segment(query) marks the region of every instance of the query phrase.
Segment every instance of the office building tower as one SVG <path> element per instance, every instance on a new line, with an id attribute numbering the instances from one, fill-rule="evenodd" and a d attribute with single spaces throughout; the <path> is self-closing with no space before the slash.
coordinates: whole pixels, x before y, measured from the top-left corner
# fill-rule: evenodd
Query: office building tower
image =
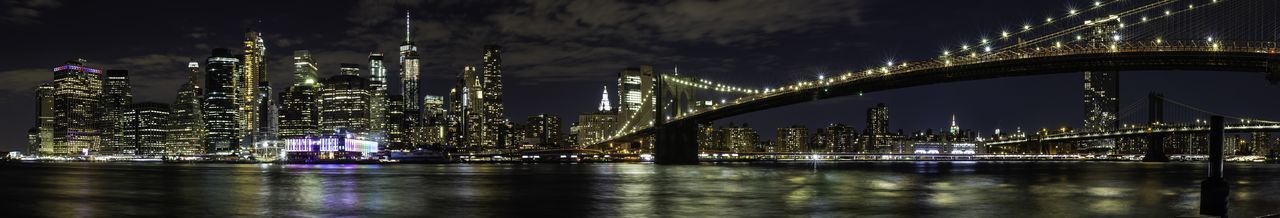
<path id="1" fill-rule="evenodd" d="M 247 146 L 252 144 L 255 140 L 258 131 L 259 121 L 261 117 L 259 109 L 263 100 L 262 96 L 259 92 L 262 82 L 266 81 L 265 45 L 261 33 L 250 30 L 247 30 L 245 34 L 244 47 L 244 52 L 241 56 L 241 64 L 237 76 L 238 81 L 236 94 L 241 102 L 238 102 L 240 116 L 237 117 L 239 124 L 239 132 L 242 146 Z"/>
<path id="2" fill-rule="evenodd" d="M 384 62 L 384 55 L 379 52 L 371 52 L 368 57 L 368 62 L 370 74 L 370 81 L 371 87 L 374 87 L 374 91 L 381 92 L 386 92 L 387 77 L 386 76 L 386 68 Z"/>
<path id="3" fill-rule="evenodd" d="M 46 156 L 57 155 L 54 151 L 54 130 L 57 124 L 55 109 L 55 87 L 56 83 L 47 82 L 38 86 L 36 90 L 36 99 L 37 103 L 36 114 L 37 141 L 34 145 L 34 147 L 29 149 L 29 153 L 38 156 Z"/>
<path id="4" fill-rule="evenodd" d="M 349 133 L 360 135 L 365 134 L 370 130 L 370 124 L 369 102 L 371 94 L 368 88 L 368 80 L 359 76 L 349 75 L 337 75 L 323 81 L 323 87 L 319 93 L 320 120 L 319 124 L 321 133 L 325 135 L 331 135 Z"/>
<path id="5" fill-rule="evenodd" d="M 360 65 L 351 63 L 340 63 L 339 66 L 339 71 L 338 75 L 345 75 L 360 76 Z"/>
<path id="6" fill-rule="evenodd" d="M 483 63 L 482 84 L 480 103 L 483 108 L 483 118 L 485 126 L 485 137 L 482 142 L 482 145 L 487 148 L 492 148 L 496 147 L 500 148 L 509 147 L 507 143 L 502 143 L 498 138 L 506 136 L 501 133 L 495 134 L 490 130 L 496 130 L 503 129 L 507 122 L 504 116 L 502 71 L 503 69 L 501 56 L 502 50 L 500 46 L 494 45 L 485 45 L 482 59 Z"/>
<path id="7" fill-rule="evenodd" d="M 609 100 L 608 87 L 607 89 L 607 86 L 602 88 L 602 99 L 598 107 L 598 111 L 613 111 L 612 106 Z"/>
<path id="8" fill-rule="evenodd" d="M 420 100 L 419 93 L 420 86 L 419 84 L 420 58 L 418 53 L 418 49 L 412 39 L 409 12 L 406 10 L 405 23 L 405 40 L 399 48 L 400 56 L 400 74 L 402 82 L 402 90 L 401 95 L 403 96 L 407 110 L 416 111 L 420 105 L 418 101 Z M 417 113 L 410 115 L 416 117 L 420 115 Z"/>
<path id="9" fill-rule="evenodd" d="M 887 145 L 886 139 L 889 138 L 889 130 L 888 126 L 889 118 L 889 110 L 885 104 L 881 103 L 876 106 L 868 109 L 866 118 L 867 126 L 865 130 L 868 142 L 867 145 L 874 147 Z M 867 150 L 871 148 L 863 148 Z"/>
<path id="10" fill-rule="evenodd" d="M 197 62 L 193 61 L 188 63 L 188 81 L 179 88 L 176 99 L 170 109 L 170 114 L 168 126 L 165 153 L 170 156 L 193 156 L 205 153 L 204 144 L 205 132 L 204 128 L 202 92 L 198 79 L 200 68 Z"/>
<path id="11" fill-rule="evenodd" d="M 409 127 L 407 118 L 406 117 L 403 96 L 399 95 L 387 95 L 386 100 L 386 112 L 384 115 L 388 121 L 386 127 L 386 139 L 385 148 L 392 150 L 406 150 L 411 148 L 407 144 L 407 140 L 406 133 Z"/>
<path id="12" fill-rule="evenodd" d="M 226 155 L 238 152 L 240 139 L 240 109 L 239 105 L 243 103 L 238 98 L 237 78 L 240 61 L 225 48 L 213 49 L 212 55 L 206 59 L 205 104 L 204 113 L 206 134 L 205 145 L 206 152 L 211 154 Z"/>
<path id="13" fill-rule="evenodd" d="M 1119 98 L 1119 73 L 1114 71 L 1107 72 L 1084 72 L 1084 83 L 1083 87 L 1084 93 L 1084 131 L 1090 131 L 1097 132 L 1113 130 L 1118 127 Z M 1086 141 L 1087 149 L 1101 151 L 1109 151 L 1115 148 L 1115 140 L 1105 139 Z"/>
<path id="14" fill-rule="evenodd" d="M 101 130 L 98 124 L 102 109 L 102 71 L 85 67 L 83 59 L 74 61 L 68 61 L 65 65 L 54 68 L 53 95 L 54 117 L 53 139 L 55 140 L 52 155 L 65 156 L 90 155 L 97 152 L 101 144 Z"/>
<path id="15" fill-rule="evenodd" d="M 370 73 L 369 80 L 369 89 L 371 90 L 370 107 L 369 112 L 372 120 L 370 124 L 371 127 L 370 136 L 374 141 L 378 142 L 383 146 L 387 145 L 388 130 L 389 122 L 387 119 L 387 103 L 386 96 L 389 94 L 386 89 L 387 85 L 385 64 L 383 62 L 383 54 L 376 52 L 371 52 L 368 57 L 368 65 Z"/>
<path id="16" fill-rule="evenodd" d="M 167 128 L 168 119 L 170 116 L 170 105 L 161 103 L 149 102 L 137 103 L 126 105 L 127 110 L 122 115 L 123 120 L 124 138 L 127 146 L 120 151 L 120 154 L 151 158 L 161 157 L 165 155 Z"/>
<path id="17" fill-rule="evenodd" d="M 656 84 L 653 70 L 651 66 L 643 65 L 638 68 L 628 68 L 623 70 L 618 76 L 618 87 L 619 103 L 618 108 L 619 132 L 627 132 L 646 127 L 650 125 L 654 119 L 653 115 L 655 98 L 652 93 Z"/>
<path id="18" fill-rule="evenodd" d="M 291 86 L 284 92 L 280 93 L 280 101 L 278 114 L 279 130 L 279 137 L 285 139 L 309 136 L 319 136 L 319 129 L 318 88 L 310 85 L 301 84 Z"/>
<path id="19" fill-rule="evenodd" d="M 774 151 L 785 152 L 810 152 L 807 146 L 809 143 L 809 133 L 807 127 L 800 125 L 794 125 L 790 127 L 780 128 L 777 129 Z"/>
<path id="20" fill-rule="evenodd" d="M 610 148 L 606 147 L 600 148 L 587 147 L 612 137 L 616 132 L 616 127 L 619 123 L 617 114 L 612 111 L 594 111 L 580 114 L 578 117 L 577 142 L 578 148 L 605 149 L 626 149 L 621 147 Z"/>
<path id="21" fill-rule="evenodd" d="M 105 73 L 105 79 L 103 82 L 102 92 L 103 97 L 102 102 L 102 116 L 99 124 L 102 131 L 102 153 L 112 155 L 129 155 L 132 153 L 126 151 L 129 145 L 125 140 L 123 114 L 128 110 L 126 106 L 132 103 L 132 95 L 128 71 L 124 70 L 107 70 Z"/>
<path id="22" fill-rule="evenodd" d="M 259 83 L 257 94 L 258 96 L 256 100 L 258 114 L 257 125 L 257 129 L 254 136 L 254 142 L 269 141 L 278 140 L 278 106 L 274 100 L 274 93 L 269 83 L 265 80 Z"/>
<path id="23" fill-rule="evenodd" d="M 422 102 L 422 120 L 423 125 L 443 125 L 446 120 L 446 115 L 447 111 L 445 107 L 444 96 L 424 95 Z"/>
<path id="24" fill-rule="evenodd" d="M 295 84 L 301 84 L 315 86 L 319 86 L 318 69 L 317 64 L 310 54 L 308 50 L 296 50 L 294 53 L 294 72 Z"/>

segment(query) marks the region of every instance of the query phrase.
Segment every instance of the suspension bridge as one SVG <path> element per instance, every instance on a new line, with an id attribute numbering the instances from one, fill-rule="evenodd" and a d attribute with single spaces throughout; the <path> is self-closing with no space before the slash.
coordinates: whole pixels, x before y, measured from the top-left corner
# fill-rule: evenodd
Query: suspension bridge
<path id="1" fill-rule="evenodd" d="M 734 85 L 686 75 L 655 72 L 653 90 L 640 108 L 643 113 L 631 113 L 621 118 L 614 134 L 590 143 L 599 146 L 617 144 L 649 142 L 653 144 L 656 163 L 697 163 L 698 146 L 696 134 L 698 124 L 752 112 L 824 99 L 933 84 L 1007 77 L 1086 72 L 1163 71 L 1179 70 L 1262 73 L 1264 78 L 1275 85 L 1280 79 L 1280 2 L 1264 0 L 1117 0 L 1113 1 L 1095 1 L 1082 8 L 1068 8 L 1063 14 L 1047 16 L 1038 22 L 1026 22 L 1011 29 L 994 31 L 991 38 L 983 37 L 943 49 L 934 57 L 916 61 L 889 61 L 866 68 L 773 87 L 755 87 Z M 1139 125 L 1127 125 L 1104 131 L 1053 134 L 989 142 L 997 144 L 1036 141 L 1076 140 L 1209 131 L 1204 125 L 1163 122 L 1162 118 Z M 1276 122 L 1239 118 L 1240 122 L 1228 125 L 1227 131 L 1272 131 L 1280 127 Z M 717 101 L 707 96 L 726 96 Z"/>

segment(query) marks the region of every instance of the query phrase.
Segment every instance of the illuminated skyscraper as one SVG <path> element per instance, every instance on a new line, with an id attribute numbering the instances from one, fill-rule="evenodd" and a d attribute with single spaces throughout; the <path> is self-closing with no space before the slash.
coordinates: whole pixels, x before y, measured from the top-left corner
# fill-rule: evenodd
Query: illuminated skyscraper
<path id="1" fill-rule="evenodd" d="M 1119 83 L 1119 76 L 1118 72 L 1110 71 L 1112 72 L 1084 72 L 1084 109 L 1085 113 L 1084 126 L 1085 131 L 1106 131 L 1114 129 L 1118 126 L 1118 121 L 1119 103 L 1118 99 Z M 1114 148 L 1114 140 L 1090 140 L 1088 143 L 1090 148 L 1096 150 L 1109 150 Z"/>
<path id="2" fill-rule="evenodd" d="M 440 145 L 447 144 L 447 135 L 445 102 L 443 96 L 425 95 L 423 98 L 421 110 L 422 112 L 421 124 L 415 129 L 415 133 L 419 139 L 416 140 L 416 144 L 425 145 Z"/>
<path id="3" fill-rule="evenodd" d="M 359 134 L 366 134 L 370 129 L 370 116 L 369 109 L 370 91 L 368 87 L 368 80 L 358 76 L 350 75 L 337 75 L 324 80 L 323 88 L 319 91 L 320 127 L 321 133 L 327 135 L 338 134 L 340 129 L 344 132 Z"/>
<path id="4" fill-rule="evenodd" d="M 370 73 L 369 89 L 371 90 L 370 107 L 369 111 L 372 120 L 370 124 L 371 128 L 370 134 L 373 140 L 381 144 L 386 145 L 388 135 L 387 104 L 386 96 L 388 95 L 386 88 L 386 83 L 385 66 L 383 62 L 383 54 L 376 52 L 371 52 L 368 58 L 368 65 Z"/>
<path id="5" fill-rule="evenodd" d="M 318 69 L 317 64 L 310 54 L 308 50 L 296 50 L 294 53 L 294 69 L 295 84 L 303 84 L 307 85 L 318 86 Z"/>
<path id="6" fill-rule="evenodd" d="M 244 147 L 252 144 L 256 139 L 259 123 L 261 117 L 259 109 L 262 105 L 264 98 L 259 92 L 265 79 L 266 72 L 265 53 L 265 45 L 261 33 L 250 30 L 246 30 L 242 58 L 242 64 L 237 75 L 238 80 L 236 93 L 239 99 L 239 115 L 237 118 L 239 122 L 239 133 L 242 139 L 248 139 L 241 142 Z"/>
<path id="7" fill-rule="evenodd" d="M 54 141 L 51 155 L 62 156 L 72 156 L 89 154 L 91 152 L 96 152 L 101 144 L 101 130 L 97 122 L 102 109 L 102 71 L 85 67 L 83 59 L 75 61 L 68 61 L 65 65 L 54 68 L 53 93 L 53 110 L 54 114 L 53 137 Z"/>
<path id="8" fill-rule="evenodd" d="M 165 155 L 166 131 L 166 126 L 170 112 L 170 106 L 167 104 L 151 102 L 130 104 L 126 106 L 127 110 L 123 114 L 123 119 L 124 138 L 128 146 L 122 149 L 120 154 L 131 155 L 135 155 L 145 157 L 159 157 Z"/>
<path id="9" fill-rule="evenodd" d="M 370 73 L 370 83 L 374 90 L 378 92 L 386 92 L 386 83 L 387 85 L 386 71 L 383 54 L 379 52 L 371 52 L 368 57 L 368 65 Z"/>
<path id="10" fill-rule="evenodd" d="M 507 146 L 499 139 L 504 137 L 500 130 L 506 126 L 507 121 L 504 116 L 504 109 L 502 97 L 503 93 L 501 47 L 494 45 L 484 45 L 483 63 L 482 86 L 480 90 L 481 97 L 480 106 L 483 108 L 484 138 L 481 145 L 487 148 L 494 148 Z"/>
<path id="11" fill-rule="evenodd" d="M 402 94 L 405 100 L 406 110 L 417 110 L 419 106 L 419 82 L 420 60 L 418 49 L 412 40 L 409 12 L 406 10 L 405 23 L 405 40 L 399 48 L 401 72 L 400 72 L 402 83 Z M 419 116 L 417 113 L 411 116 Z"/>
<path id="12" fill-rule="evenodd" d="M 290 87 L 284 92 L 280 93 L 279 124 L 279 137 L 287 139 L 308 136 L 319 136 L 319 121 L 317 104 L 318 104 L 317 94 L 318 90 L 316 87 L 308 85 L 295 85 Z"/>
<path id="13" fill-rule="evenodd" d="M 202 92 L 198 80 L 200 68 L 197 62 L 193 61 L 188 64 L 188 81 L 179 88 L 176 99 L 170 110 L 166 150 L 166 154 L 172 156 L 191 156 L 205 153 L 203 143 L 205 135 L 203 114 L 202 113 Z"/>
<path id="14" fill-rule="evenodd" d="M 603 87 L 602 92 L 602 98 L 599 106 L 598 107 L 598 111 L 613 111 L 612 106 L 609 100 L 608 92 L 608 88 L 607 87 Z"/>
<path id="15" fill-rule="evenodd" d="M 384 115 L 387 121 L 386 130 L 386 149 L 398 150 L 409 149 L 406 142 L 407 141 L 406 132 L 409 127 L 408 125 L 408 121 L 405 117 L 405 110 L 403 98 L 401 95 L 387 95 L 386 100 L 386 112 Z"/>
<path id="16" fill-rule="evenodd" d="M 492 139 L 488 142 L 496 142 L 497 137 L 487 138 L 485 129 L 487 123 L 484 119 L 485 112 L 484 108 L 483 99 L 482 77 L 475 67 L 465 65 L 459 81 L 460 88 L 458 88 L 460 96 L 460 113 L 458 117 L 461 119 L 461 131 L 465 140 L 462 145 L 467 148 L 477 150 L 491 148 L 485 144 L 485 139 Z"/>
<path id="17" fill-rule="evenodd" d="M 638 68 L 628 68 L 623 70 L 618 76 L 618 86 L 617 90 L 619 95 L 618 116 L 619 126 L 617 131 L 624 132 L 649 126 L 654 119 L 654 97 L 652 93 L 655 87 L 654 72 L 651 66 L 643 65 Z"/>
<path id="18" fill-rule="evenodd" d="M 226 48 L 213 49 L 212 55 L 206 60 L 205 101 L 204 113 L 206 132 L 205 148 L 207 153 L 216 154 L 232 154 L 238 151 L 240 139 L 240 122 L 239 104 L 243 103 L 238 97 L 237 73 L 240 65 L 240 60 L 230 53 Z"/>
<path id="19" fill-rule="evenodd" d="M 868 109 L 866 118 L 867 126 L 865 130 L 868 142 L 867 145 L 872 147 L 886 145 L 885 139 L 889 138 L 889 130 L 888 126 L 889 118 L 889 110 L 885 104 L 881 103 L 876 106 Z M 869 147 L 863 149 L 873 149 Z"/>
<path id="20" fill-rule="evenodd" d="M 258 117 L 257 122 L 257 129 L 254 133 L 254 142 L 278 140 L 278 106 L 273 99 L 273 91 L 269 83 L 265 80 L 259 83 L 257 93 L 258 97 L 256 99 Z"/>
<path id="21" fill-rule="evenodd" d="M 129 110 L 125 107 L 132 103 L 132 95 L 128 71 L 124 70 L 106 70 L 106 78 L 103 84 L 103 105 L 102 118 L 99 125 L 102 130 L 102 153 L 116 155 L 130 155 L 133 153 L 127 152 L 129 144 L 125 139 L 125 126 L 123 114 Z"/>

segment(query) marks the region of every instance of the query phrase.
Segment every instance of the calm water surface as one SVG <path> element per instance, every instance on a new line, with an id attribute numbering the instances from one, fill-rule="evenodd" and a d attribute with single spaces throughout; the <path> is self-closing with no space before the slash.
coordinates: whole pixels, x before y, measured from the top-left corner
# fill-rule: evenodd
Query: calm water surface
<path id="1" fill-rule="evenodd" d="M 0 164 L 0 187 L 5 187 L 0 205 L 7 217 L 107 217 L 130 216 L 236 217 L 250 216 L 299 217 L 526 217 L 530 216 L 589 217 L 673 216 L 678 217 L 858 217 L 873 216 L 896 217 L 1164 217 L 1197 216 L 1199 188 L 1204 172 L 1203 164 L 1183 163 L 1005 162 L 863 162 L 857 163 L 733 164 L 707 164 L 696 166 L 663 166 L 629 163 L 603 164 L 300 165 L 210 164 L 199 165 L 104 163 Z M 1232 183 L 1231 215 L 1240 218 L 1280 213 L 1280 165 L 1228 165 L 1228 181 Z"/>

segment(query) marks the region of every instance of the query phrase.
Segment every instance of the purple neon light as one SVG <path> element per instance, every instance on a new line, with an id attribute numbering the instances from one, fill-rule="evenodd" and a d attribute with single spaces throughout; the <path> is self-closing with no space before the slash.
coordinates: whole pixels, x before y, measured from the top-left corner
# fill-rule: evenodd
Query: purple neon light
<path id="1" fill-rule="evenodd" d="M 377 152 L 377 143 L 370 141 L 352 139 L 336 138 L 300 138 L 296 139 L 286 139 L 285 152 L 322 152 L 345 151 L 351 151 L 369 153 Z"/>
<path id="2" fill-rule="evenodd" d="M 100 70 L 84 67 L 72 65 L 66 65 L 58 67 L 57 67 L 52 70 L 56 72 L 64 70 L 72 70 L 83 71 L 97 74 L 101 74 Z"/>

